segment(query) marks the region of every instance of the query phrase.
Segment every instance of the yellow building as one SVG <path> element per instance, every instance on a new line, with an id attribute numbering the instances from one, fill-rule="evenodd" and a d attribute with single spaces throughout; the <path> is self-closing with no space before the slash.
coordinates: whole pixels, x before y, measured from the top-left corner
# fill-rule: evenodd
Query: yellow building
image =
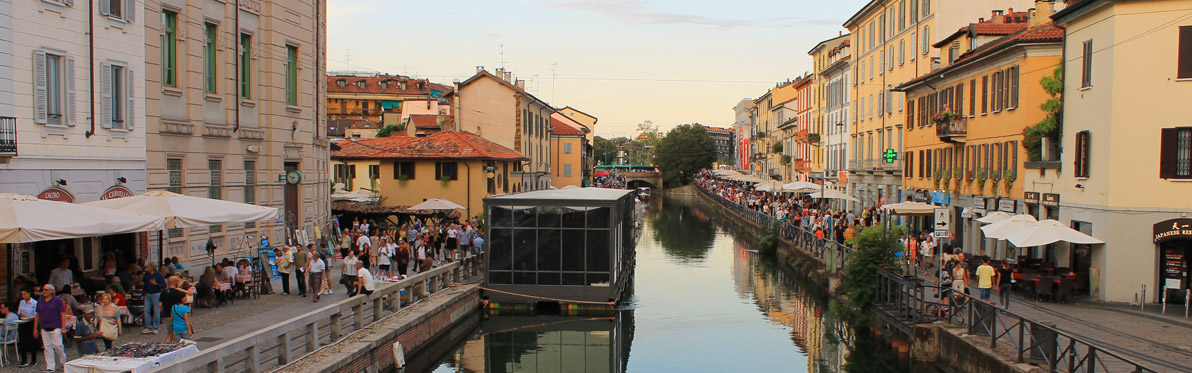
<path id="1" fill-rule="evenodd" d="M 567 117 L 577 122 L 589 130 L 588 131 L 585 136 L 589 144 L 594 142 L 595 131 L 598 120 L 598 118 L 569 106 L 557 110 Z"/>
<path id="2" fill-rule="evenodd" d="M 449 110 L 450 106 L 445 100 L 439 101 L 453 91 L 451 87 L 434 83 L 424 79 L 417 79 L 398 75 L 377 74 L 373 75 L 327 75 L 327 118 L 359 118 L 381 123 L 385 114 L 403 114 L 403 102 L 408 100 L 412 103 L 423 103 L 429 100 L 435 101 L 435 107 L 442 106 L 443 110 Z M 450 114 L 450 112 L 434 113 L 435 114 Z"/>
<path id="3" fill-rule="evenodd" d="M 567 186 L 584 186 L 591 170 L 590 161 L 590 146 L 586 137 L 591 131 L 562 112 L 558 112 L 551 115 L 551 148 L 553 161 L 551 167 L 551 185 L 558 189 Z"/>
<path id="4" fill-rule="evenodd" d="M 864 207 L 906 199 L 900 194 L 902 179 L 901 164 L 893 157 L 887 162 L 882 158 L 883 153 L 902 154 L 902 147 L 906 104 L 903 94 L 892 91 L 895 87 L 940 67 L 931 44 L 972 21 L 989 14 L 991 10 L 1017 6 L 1023 10 L 1034 5 L 1032 0 L 872 0 L 843 24 L 851 33 L 851 45 L 854 58 L 852 83 L 854 114 L 850 138 L 849 187 Z"/>
<path id="5" fill-rule="evenodd" d="M 786 153 L 786 142 L 789 136 L 783 132 L 789 125 L 793 125 L 793 121 L 796 117 L 793 103 L 796 93 L 793 81 L 787 81 L 777 85 L 754 101 L 753 114 L 754 121 L 752 141 L 754 145 L 754 172 L 760 176 L 779 179 L 789 178 L 788 171 L 784 171 L 784 166 L 781 162 L 782 155 Z M 784 147 L 781 152 L 773 152 L 776 142 Z"/>
<path id="6" fill-rule="evenodd" d="M 480 67 L 474 76 L 458 84 L 458 91 L 451 95 L 455 106 L 455 128 L 473 133 L 525 156 L 529 161 L 518 165 L 511 175 L 513 183 L 511 190 L 515 192 L 546 189 L 550 187 L 550 167 L 552 163 L 549 132 L 550 126 L 550 116 L 557 111 L 548 104 L 525 90 L 524 81 L 515 79 L 512 73 L 499 68 L 493 74 Z"/>
<path id="7" fill-rule="evenodd" d="M 1045 14 L 1037 16 L 1032 12 L 1006 14 L 967 26 L 935 44 L 950 63 L 942 68 L 901 85 L 895 89 L 908 97 L 906 114 L 905 151 L 901 154 L 904 182 L 903 193 L 953 210 L 951 224 L 952 230 L 965 252 L 992 256 L 998 259 L 1008 256 L 1004 250 L 995 250 L 992 242 L 984 239 L 976 219 L 997 210 L 1013 214 L 1024 212 L 1021 164 L 1027 157 L 1022 145 L 1024 127 L 1038 123 L 1048 115 L 1039 106 L 1051 97 L 1038 82 L 1052 71 L 1061 60 L 1063 31 L 1046 18 L 1051 12 L 1044 9 Z"/>
<path id="8" fill-rule="evenodd" d="M 510 177 L 517 164 L 527 159 L 512 150 L 469 132 L 461 131 L 446 131 L 422 137 L 398 136 L 355 141 L 341 140 L 333 144 L 331 156 L 332 172 L 336 184 L 351 184 L 349 191 L 367 187 L 380 194 L 380 206 L 411 206 L 433 197 L 443 198 L 466 207 L 467 216 L 479 215 L 483 210 L 482 200 L 485 196 L 510 192 Z"/>

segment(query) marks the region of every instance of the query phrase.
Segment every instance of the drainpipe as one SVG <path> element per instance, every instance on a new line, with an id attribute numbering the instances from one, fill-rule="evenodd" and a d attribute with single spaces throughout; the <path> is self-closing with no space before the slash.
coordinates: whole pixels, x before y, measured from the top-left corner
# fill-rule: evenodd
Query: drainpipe
<path id="1" fill-rule="evenodd" d="M 95 62 L 94 55 L 94 1 L 88 1 L 88 58 L 89 88 L 89 105 L 90 129 L 85 132 L 85 137 L 90 139 L 95 133 L 95 125 L 96 121 L 95 114 L 95 83 L 94 75 L 95 71 L 94 67 Z M 74 115 L 74 113 L 69 114 Z"/>
<path id="2" fill-rule="evenodd" d="M 465 220 L 470 217 L 471 212 L 470 205 L 471 199 L 470 201 L 470 196 L 471 186 L 470 188 L 471 176 L 470 165 L 466 159 L 463 163 L 467 169 L 467 173 L 466 202 L 467 212 L 468 216 L 465 216 Z"/>
<path id="3" fill-rule="evenodd" d="M 233 132 L 237 132 L 240 127 L 240 117 L 241 81 L 241 63 L 242 59 L 241 54 L 240 26 L 239 17 L 241 11 L 239 8 L 239 1 L 234 5 L 235 11 L 234 20 L 233 41 L 234 45 L 235 75 L 234 99 L 233 101 L 235 116 Z M 316 29 L 317 27 L 317 19 L 316 22 Z"/>

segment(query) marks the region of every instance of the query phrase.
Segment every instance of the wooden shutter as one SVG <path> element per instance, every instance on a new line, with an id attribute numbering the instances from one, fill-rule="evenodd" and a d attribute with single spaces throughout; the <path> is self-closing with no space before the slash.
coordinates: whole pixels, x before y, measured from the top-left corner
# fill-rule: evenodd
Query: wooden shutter
<path id="1" fill-rule="evenodd" d="M 1075 173 L 1075 177 L 1088 177 L 1088 165 L 1089 131 L 1081 131 L 1076 134 L 1075 141 L 1076 153 L 1074 159 Z"/>
<path id="2" fill-rule="evenodd" d="M 101 84 L 100 88 L 101 92 L 101 126 L 104 128 L 112 128 L 111 107 L 113 100 L 111 95 L 112 77 L 112 65 L 108 63 L 101 63 L 100 73 L 101 79 Z"/>
<path id="3" fill-rule="evenodd" d="M 65 105 L 65 114 L 68 120 L 63 123 L 71 126 L 76 126 L 76 101 L 74 67 L 75 62 L 73 56 L 66 56 L 65 61 L 65 72 L 64 76 L 65 82 L 65 96 L 66 100 Z"/>
<path id="4" fill-rule="evenodd" d="M 970 80 L 969 95 L 970 99 L 969 104 L 969 115 L 971 116 L 976 114 L 976 108 L 977 96 L 976 92 L 977 84 L 977 80 L 975 79 Z"/>
<path id="5" fill-rule="evenodd" d="M 124 20 L 130 23 L 135 22 L 136 0 L 125 0 L 124 4 L 123 14 Z"/>
<path id="6" fill-rule="evenodd" d="M 1091 87 L 1092 49 L 1092 39 L 1084 42 L 1083 46 L 1082 61 L 1082 83 L 1081 87 Z"/>
<path id="7" fill-rule="evenodd" d="M 924 177 L 924 168 L 926 156 L 923 150 L 919 150 L 918 173 L 917 177 L 922 178 Z"/>
<path id="8" fill-rule="evenodd" d="M 34 91 L 35 123 L 44 124 L 48 123 L 48 109 L 47 72 L 46 53 L 39 50 L 33 50 L 34 72 Z"/>
<path id="9" fill-rule="evenodd" d="M 1178 56 L 1178 67 L 1177 78 L 1192 78 L 1192 26 L 1181 26 L 1179 35 Z"/>
<path id="10" fill-rule="evenodd" d="M 111 13 L 110 5 L 110 0 L 99 0 L 100 5 L 100 9 L 99 11 L 101 15 L 110 15 Z"/>
<path id="11" fill-rule="evenodd" d="M 913 130 L 915 122 L 914 123 L 915 117 L 915 102 L 912 98 L 911 100 L 907 100 L 906 115 L 906 122 L 907 130 Z"/>
<path id="12" fill-rule="evenodd" d="M 988 113 L 988 98 L 989 90 L 988 85 L 989 79 L 988 75 L 982 77 L 982 86 L 981 113 Z"/>
<path id="13" fill-rule="evenodd" d="M 964 83 L 959 83 L 956 89 L 956 100 L 955 104 L 954 109 L 959 115 L 964 116 Z"/>
<path id="14" fill-rule="evenodd" d="M 1018 66 L 1011 67 L 1011 100 L 1010 107 L 1018 107 L 1019 99 L 1019 76 L 1020 70 Z"/>
<path id="15" fill-rule="evenodd" d="M 1178 146 L 1177 138 L 1178 129 L 1174 128 L 1163 128 L 1161 133 L 1160 174 L 1160 178 L 1172 178 L 1176 177 L 1176 158 Z"/>
<path id="16" fill-rule="evenodd" d="M 904 177 L 909 179 L 913 176 L 914 156 L 914 152 L 912 151 L 905 152 L 904 167 Z"/>
<path id="17" fill-rule="evenodd" d="M 124 117 L 125 123 L 124 129 L 131 131 L 134 129 L 136 115 L 135 106 L 135 91 L 134 89 L 136 81 L 134 78 L 134 70 L 130 67 L 125 67 L 124 69 L 126 80 L 126 94 L 127 104 Z M 135 3 L 134 1 L 130 0 L 128 3 Z"/>

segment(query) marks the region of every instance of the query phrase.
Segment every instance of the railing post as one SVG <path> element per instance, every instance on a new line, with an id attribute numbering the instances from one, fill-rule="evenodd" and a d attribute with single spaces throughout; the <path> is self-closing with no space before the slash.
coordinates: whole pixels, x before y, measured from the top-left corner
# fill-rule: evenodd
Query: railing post
<path id="1" fill-rule="evenodd" d="M 357 331 L 363 329 L 364 325 L 363 312 L 363 302 L 362 302 L 352 306 L 353 318 L 353 331 Z"/>
<path id="2" fill-rule="evenodd" d="M 331 334 L 330 338 L 332 342 L 339 340 L 341 336 L 341 332 L 339 323 L 341 315 L 339 313 L 335 313 L 329 317 Z"/>
<path id="3" fill-rule="evenodd" d="M 291 358 L 291 333 L 287 332 L 277 337 L 278 348 L 279 350 L 277 363 L 279 366 L 283 366 L 289 363 Z"/>
<path id="4" fill-rule="evenodd" d="M 260 371 L 260 349 L 258 344 L 254 344 L 248 348 L 247 353 L 247 358 L 246 365 L 247 371 L 252 373 L 256 373 Z"/>
<path id="5" fill-rule="evenodd" d="M 378 297 L 371 300 L 373 304 L 373 321 L 374 323 L 378 321 L 383 317 L 383 313 L 384 303 L 381 297 Z"/>
<path id="6" fill-rule="evenodd" d="M 207 372 L 214 373 L 224 373 L 223 364 L 226 358 L 221 357 L 207 364 Z"/>
<path id="7" fill-rule="evenodd" d="M 319 338 L 318 334 L 319 330 L 317 320 L 316 322 L 312 322 L 306 326 L 306 353 L 313 353 L 319 346 Z"/>
<path id="8" fill-rule="evenodd" d="M 1021 364 L 1024 360 L 1024 348 L 1026 344 L 1024 340 L 1025 334 L 1025 326 L 1026 322 L 1020 319 L 1018 322 L 1018 336 L 1017 357 L 1016 362 Z"/>

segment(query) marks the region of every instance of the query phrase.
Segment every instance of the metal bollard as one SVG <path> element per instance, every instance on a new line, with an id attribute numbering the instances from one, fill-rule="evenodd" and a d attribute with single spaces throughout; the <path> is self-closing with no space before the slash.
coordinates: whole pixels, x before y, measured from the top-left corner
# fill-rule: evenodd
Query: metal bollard
<path id="1" fill-rule="evenodd" d="M 1188 318 L 1189 316 L 1190 304 L 1192 304 L 1192 289 L 1185 289 L 1186 298 L 1185 303 L 1185 317 Z"/>
<path id="2" fill-rule="evenodd" d="M 1141 290 L 1140 306 L 1140 310 L 1145 310 L 1146 294 L 1146 284 L 1141 284 Z"/>
<path id="3" fill-rule="evenodd" d="M 1161 292 L 1161 298 L 1160 296 L 1161 306 L 1161 314 L 1165 315 L 1166 307 L 1166 298 L 1167 290 L 1164 288 Z"/>

